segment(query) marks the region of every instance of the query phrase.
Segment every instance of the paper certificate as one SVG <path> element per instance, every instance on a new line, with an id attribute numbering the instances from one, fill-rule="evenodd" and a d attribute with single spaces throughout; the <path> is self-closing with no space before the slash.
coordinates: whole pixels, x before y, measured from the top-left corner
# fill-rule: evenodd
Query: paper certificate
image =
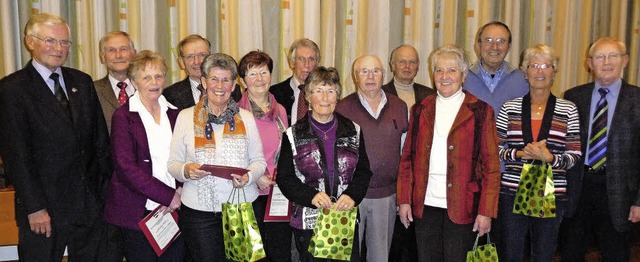
<path id="1" fill-rule="evenodd" d="M 181 233 L 177 223 L 177 212 L 165 213 L 160 211 L 160 206 L 159 206 L 142 220 L 137 223 L 152 246 L 157 255 L 161 256 L 170 245 Z"/>
<path id="2" fill-rule="evenodd" d="M 264 220 L 266 222 L 285 221 L 289 221 L 290 215 L 290 209 L 291 209 L 289 200 L 285 197 L 279 188 L 277 184 L 272 187 L 268 198 Z"/>

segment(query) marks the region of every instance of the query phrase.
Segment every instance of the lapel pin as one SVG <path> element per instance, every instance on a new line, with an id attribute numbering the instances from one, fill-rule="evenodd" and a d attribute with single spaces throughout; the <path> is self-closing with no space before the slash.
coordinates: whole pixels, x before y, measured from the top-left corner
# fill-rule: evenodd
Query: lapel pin
<path id="1" fill-rule="evenodd" d="M 75 88 L 72 88 L 71 91 L 75 93 L 75 92 L 79 91 Z"/>

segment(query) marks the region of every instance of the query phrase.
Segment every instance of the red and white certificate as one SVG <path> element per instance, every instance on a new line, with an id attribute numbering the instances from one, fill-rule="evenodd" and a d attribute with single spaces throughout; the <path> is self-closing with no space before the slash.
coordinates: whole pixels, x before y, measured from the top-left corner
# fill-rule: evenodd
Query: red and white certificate
<path id="1" fill-rule="evenodd" d="M 265 213 L 264 220 L 266 222 L 280 222 L 289 221 L 291 208 L 290 202 L 283 194 L 279 188 L 277 184 L 272 186 L 272 187 L 268 197 Z"/>
<path id="2" fill-rule="evenodd" d="M 160 211 L 161 205 L 137 223 L 150 243 L 157 255 L 161 256 L 171 244 L 181 233 L 177 223 L 178 221 L 178 216 L 177 212 L 166 213 Z"/>

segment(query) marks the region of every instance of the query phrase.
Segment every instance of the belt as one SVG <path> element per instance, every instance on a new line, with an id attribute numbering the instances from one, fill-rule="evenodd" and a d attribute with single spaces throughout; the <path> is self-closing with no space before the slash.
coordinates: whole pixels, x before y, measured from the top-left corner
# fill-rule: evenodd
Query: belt
<path id="1" fill-rule="evenodd" d="M 585 165 L 585 169 L 586 173 L 591 174 L 598 175 L 602 175 L 606 174 L 606 166 L 603 166 L 597 169 L 594 169 L 590 166 Z"/>

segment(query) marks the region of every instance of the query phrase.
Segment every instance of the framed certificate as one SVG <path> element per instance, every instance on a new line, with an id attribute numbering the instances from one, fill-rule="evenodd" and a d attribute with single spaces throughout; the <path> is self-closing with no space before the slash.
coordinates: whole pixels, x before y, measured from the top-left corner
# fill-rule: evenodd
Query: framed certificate
<path id="1" fill-rule="evenodd" d="M 264 219 L 265 222 L 288 222 L 290 218 L 291 210 L 291 206 L 290 202 L 282 193 L 276 183 L 272 187 L 268 196 Z"/>
<path id="2" fill-rule="evenodd" d="M 161 256 L 166 250 L 175 240 L 181 233 L 178 226 L 178 216 L 177 212 L 165 213 L 159 210 L 161 206 L 159 206 L 139 222 L 138 225 L 144 234 L 158 256 Z"/>

